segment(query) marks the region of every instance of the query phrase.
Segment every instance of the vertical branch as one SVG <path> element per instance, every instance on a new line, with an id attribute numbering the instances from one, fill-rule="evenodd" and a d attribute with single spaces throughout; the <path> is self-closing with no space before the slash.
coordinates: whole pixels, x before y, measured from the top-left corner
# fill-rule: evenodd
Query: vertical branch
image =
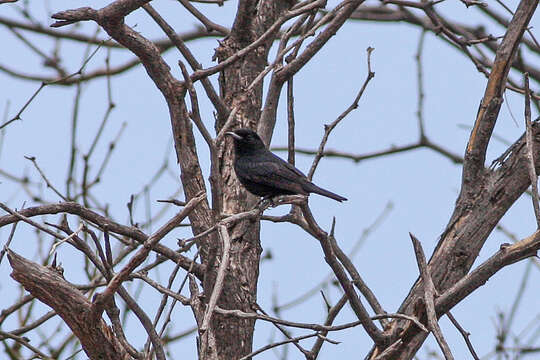
<path id="1" fill-rule="evenodd" d="M 81 84 L 79 81 L 76 85 L 76 91 L 72 119 L 71 131 L 70 152 L 70 158 L 68 170 L 68 176 L 66 182 L 66 194 L 67 198 L 71 198 L 71 186 L 74 179 L 74 174 L 76 158 L 76 143 L 77 123 L 79 110 L 79 106 L 81 91 Z"/>
<path id="2" fill-rule="evenodd" d="M 221 240 L 223 241 L 223 251 L 214 287 L 208 303 L 208 307 L 203 320 L 202 324 L 200 328 L 201 333 L 203 333 L 208 329 L 212 315 L 214 311 L 221 293 L 223 287 L 223 283 L 227 269 L 229 261 L 229 252 L 231 243 L 228 231 L 225 225 L 220 225 L 218 228 Z"/>
<path id="3" fill-rule="evenodd" d="M 71 199 L 71 186 L 74 179 L 74 175 L 76 159 L 77 148 L 76 143 L 77 127 L 79 112 L 79 107 L 82 90 L 82 86 L 81 82 L 76 82 L 76 92 L 74 101 L 74 105 L 72 117 L 71 139 L 70 146 L 70 158 L 68 171 L 68 175 L 66 181 L 66 194 L 68 199 Z M 83 56 L 83 66 L 90 53 L 91 46 L 89 43 Z M 93 37 L 96 38 L 99 31 L 99 27 L 97 27 Z M 82 74 L 82 66 L 81 68 L 78 74 Z"/>
<path id="4" fill-rule="evenodd" d="M 477 185 L 482 174 L 484 167 L 487 148 L 496 122 L 503 99 L 502 95 L 506 87 L 509 71 L 513 63 L 513 60 L 524 32 L 528 25 L 530 20 L 538 5 L 538 0 L 522 0 L 519 5 L 509 25 L 504 38 L 497 50 L 491 73 L 478 111 L 473 129 L 471 132 L 465 153 L 463 171 L 463 187 L 466 192 Z"/>
<path id="5" fill-rule="evenodd" d="M 533 146 L 532 126 L 531 117 L 530 91 L 529 84 L 529 76 L 527 72 L 524 75 L 525 99 L 525 110 L 524 110 L 526 129 L 526 140 L 528 164 L 528 171 L 531 183 L 532 201 L 537 224 L 537 228 L 540 228 L 540 209 L 539 205 L 538 182 L 538 176 L 536 173 Z"/>
<path id="6" fill-rule="evenodd" d="M 287 81 L 287 102 L 288 124 L 288 162 L 293 165 L 295 164 L 295 128 L 294 105 L 293 82 L 293 77 Z"/>
<path id="7" fill-rule="evenodd" d="M 202 337 L 199 347 L 199 358 L 205 359 L 213 353 L 216 349 L 212 350 L 211 348 L 215 340 L 211 339 L 215 336 L 209 329 L 211 320 L 224 286 L 225 277 L 229 264 L 231 243 L 227 228 L 225 225 L 219 225 L 218 230 L 219 236 L 222 242 L 222 246 L 223 250 L 221 259 L 211 294 L 207 304 L 206 310 L 199 327 L 199 333 Z"/>
<path id="8" fill-rule="evenodd" d="M 423 283 L 424 291 L 424 303 L 426 308 L 426 312 L 428 320 L 429 329 L 434 335 L 446 359 L 447 360 L 453 360 L 454 358 L 446 341 L 443 336 L 437 320 L 437 315 L 435 310 L 434 299 L 436 295 L 436 290 L 431 277 L 423 250 L 419 241 L 411 232 L 409 234 L 412 241 L 419 269 Z"/>
<path id="9" fill-rule="evenodd" d="M 418 121 L 419 133 L 420 142 L 423 142 L 426 137 L 424 127 L 423 109 L 424 99 L 423 74 L 422 54 L 424 47 L 424 41 L 426 32 L 425 28 L 421 33 L 416 54 L 415 56 L 417 68 L 417 82 L 418 90 L 417 111 L 416 113 Z"/>

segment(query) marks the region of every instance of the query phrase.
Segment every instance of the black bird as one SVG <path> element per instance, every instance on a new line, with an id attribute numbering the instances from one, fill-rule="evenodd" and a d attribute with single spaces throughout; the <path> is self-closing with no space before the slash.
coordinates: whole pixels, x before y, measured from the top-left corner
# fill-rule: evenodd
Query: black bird
<path id="1" fill-rule="evenodd" d="M 303 173 L 292 165 L 275 155 L 266 148 L 263 142 L 256 132 L 249 129 L 238 129 L 234 131 L 225 133 L 234 138 L 235 154 L 234 169 L 239 180 L 249 192 L 255 195 L 269 198 L 280 195 L 292 195 L 296 194 L 307 195 L 310 193 L 316 193 L 333 199 L 341 202 L 348 199 L 321 188 L 309 181 Z"/>

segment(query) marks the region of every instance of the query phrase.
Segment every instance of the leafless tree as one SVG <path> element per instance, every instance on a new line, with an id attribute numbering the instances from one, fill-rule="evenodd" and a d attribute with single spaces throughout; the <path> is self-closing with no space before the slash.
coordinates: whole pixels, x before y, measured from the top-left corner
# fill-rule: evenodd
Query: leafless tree
<path id="1" fill-rule="evenodd" d="M 534 256 L 540 247 L 540 231 L 501 247 L 499 251 L 473 269 L 474 262 L 489 235 L 498 227 L 501 218 L 532 183 L 531 197 L 538 226 L 540 222 L 536 171 L 540 168 L 540 126 L 531 119 L 531 102 L 538 110 L 540 97 L 530 89 L 529 78 L 536 85 L 540 80 L 540 69 L 531 59 L 538 56 L 540 48 L 528 25 L 537 8 L 538 0 L 521 0 L 514 10 L 501 3 L 461 0 L 464 7 L 477 10 L 506 30 L 500 37 L 487 33 L 483 26 L 469 27 L 447 17 L 437 8 L 442 1 L 413 1 L 391 0 L 366 3 L 362 0 L 345 0 L 329 7 L 324 0 L 239 0 L 231 28 L 213 22 L 201 9 L 223 5 L 223 0 L 177 1 L 203 26 L 186 34 L 172 27 L 148 0 L 117 0 L 100 9 L 86 7 L 55 12 L 51 27 L 43 27 L 17 1 L 6 0 L 1 7 L 17 6 L 22 16 L 17 19 L 0 16 L 0 23 L 38 56 L 55 75 L 46 76 L 9 64 L 0 64 L 0 71 L 41 85 L 15 113 L 6 115 L 0 128 L 8 137 L 11 126 L 21 119 L 38 94 L 50 86 L 75 86 L 79 101 L 81 85 L 104 76 L 109 84 L 120 74 L 140 64 L 162 95 L 168 109 L 178 168 L 165 164 L 149 183 L 168 172 L 178 173 L 185 200 L 165 199 L 164 211 L 140 224 L 133 220 L 133 204 L 146 193 L 134 194 L 128 205 L 130 219 L 121 221 L 95 192 L 117 141 L 113 140 L 97 174 L 93 154 L 115 104 L 111 98 L 103 122 L 88 151 L 83 152 L 73 136 L 65 185 L 53 184 L 35 157 L 28 157 L 40 179 L 61 201 L 48 201 L 33 187 L 34 181 L 0 169 L 2 178 L 17 183 L 32 203 L 17 210 L 2 198 L 0 227 L 11 227 L 2 249 L 12 269 L 11 276 L 24 290 L 18 300 L 1 311 L 0 324 L 18 313 L 20 328 L 0 332 L 5 352 L 10 359 L 78 357 L 77 342 L 89 359 L 163 359 L 176 357 L 168 354 L 169 346 L 191 332 L 197 332 L 197 351 L 199 359 L 247 359 L 284 344 L 293 344 L 302 358 L 316 359 L 325 343 L 334 343 L 329 333 L 361 326 L 374 345 L 362 355 L 367 359 L 413 359 L 430 333 L 434 335 L 446 360 L 455 358 L 438 324 L 439 317 L 448 316 L 463 336 L 473 358 L 478 358 L 466 332 L 449 312 L 503 267 Z M 315 156 L 307 177 L 312 178 L 322 157 L 338 157 L 358 161 L 426 147 L 462 166 L 462 179 L 456 204 L 431 258 L 427 261 L 419 240 L 410 233 L 420 275 L 396 312 L 385 311 L 335 236 L 335 220 L 328 232 L 316 221 L 305 196 L 287 196 L 261 203 L 238 183 L 232 167 L 232 148 L 224 132 L 239 127 L 253 128 L 268 145 L 275 128 L 279 99 L 286 88 L 288 126 L 288 160 L 294 164 L 295 152 Z M 423 88 L 419 87 L 418 123 L 420 135 L 416 143 L 368 154 L 351 154 L 325 149 L 332 132 L 357 106 L 375 74 L 371 62 L 372 47 L 366 51 L 366 77 L 351 105 L 327 126 L 317 149 L 296 149 L 293 79 L 346 23 L 353 21 L 406 22 L 434 34 L 463 54 L 486 79 L 486 85 L 463 157 L 453 153 L 426 136 L 422 112 Z M 257 288 L 261 259 L 260 221 L 294 224 L 317 240 L 343 295 L 334 305 L 327 301 L 326 320 L 321 324 L 295 322 L 267 314 L 257 303 Z M 486 155 L 506 90 L 524 95 L 526 132 L 487 168 Z M 86 258 L 81 270 L 87 283 L 76 285 L 66 280 L 55 254 L 63 243 L 69 244 Z M 218 65 L 203 68 L 187 44 L 205 37 L 220 39 L 214 55 Z M 252 349 L 255 321 L 271 322 L 286 338 L 259 349 Z M 125 21 L 134 11 L 143 12 L 165 33 L 165 39 L 151 40 Z M 63 67 L 61 43 L 72 41 L 87 47 L 86 59 L 74 73 Z M 166 331 L 177 302 L 193 313 L 192 329 L 173 337 Z M 9 248 L 19 235 L 22 225 L 35 229 L 34 241 L 45 250 L 21 255 Z M 125 284 L 133 280 L 160 293 L 163 299 L 148 313 L 138 302 L 136 291 Z M 88 69 L 95 54 L 121 48 L 133 58 L 112 67 L 107 56 L 105 67 Z M 132 312 L 146 332 L 147 342 L 134 342 L 127 334 L 126 313 Z M 176 227 L 188 225 L 194 236 L 180 240 L 175 248 L 161 243 Z M 198 131 L 209 154 L 209 186 L 205 181 L 195 140 Z M 50 53 L 41 50 L 39 44 L 29 38 L 36 34 L 52 38 L 58 46 Z M 39 329 L 56 316 L 70 329 L 47 334 Z M 202 97 L 209 99 L 215 114 L 212 131 L 209 119 L 202 118 L 199 102 Z M 337 326 L 333 323 L 348 303 L 358 320 Z M 167 281 L 154 280 L 150 275 L 170 263 L 176 264 Z M 291 212 L 281 216 L 264 214 L 270 206 L 291 204 Z M 36 320 L 32 315 L 33 305 L 43 303 L 52 309 Z M 172 50 L 179 59 L 175 70 L 164 59 L 164 52 Z M 505 351 L 508 322 L 502 325 L 498 352 Z M 30 344 L 24 333 L 40 332 L 42 344 Z M 522 346 L 514 354 L 539 353 L 538 348 Z M 87 27 L 75 28 L 89 22 L 99 25 L 95 35 Z M 293 337 L 288 331 L 294 328 L 308 331 L 305 335 Z M 422 35 L 417 56 L 420 86 Z M 172 290 L 177 275 L 184 274 L 179 290 Z M 299 340 L 315 338 L 309 349 Z M 77 133 L 76 115 L 72 116 L 72 133 Z M 170 209 L 176 206 L 182 209 L 169 217 Z M 150 227 L 157 222 L 164 223 L 155 231 Z M 10 281 L 3 273 L 2 283 Z"/>

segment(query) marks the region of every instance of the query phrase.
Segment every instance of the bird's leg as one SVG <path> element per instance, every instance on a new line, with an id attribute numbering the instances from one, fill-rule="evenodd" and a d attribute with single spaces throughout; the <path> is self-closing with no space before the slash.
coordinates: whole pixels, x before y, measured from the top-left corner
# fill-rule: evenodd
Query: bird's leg
<path id="1" fill-rule="evenodd" d="M 276 197 L 269 195 L 268 195 L 263 198 L 267 200 L 268 201 L 269 201 L 271 207 L 275 207 L 279 205 L 280 204 L 278 204 L 274 202 L 274 198 L 276 198 Z"/>
<path id="2" fill-rule="evenodd" d="M 257 208 L 262 209 L 264 206 L 264 202 L 267 200 L 266 197 L 263 197 L 259 199 L 254 208 Z"/>
<path id="3" fill-rule="evenodd" d="M 275 207 L 276 205 L 273 200 L 273 198 L 271 195 L 267 195 L 263 197 L 262 197 L 258 202 L 255 207 L 259 208 L 263 208 L 264 206 L 264 202 L 269 200 L 270 206 Z"/>

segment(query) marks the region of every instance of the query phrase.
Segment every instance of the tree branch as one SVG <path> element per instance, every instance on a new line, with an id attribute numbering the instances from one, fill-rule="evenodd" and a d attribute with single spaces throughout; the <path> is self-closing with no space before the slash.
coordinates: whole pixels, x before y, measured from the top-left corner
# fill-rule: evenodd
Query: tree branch
<path id="1" fill-rule="evenodd" d="M 463 175 L 462 179 L 463 187 L 462 191 L 468 191 L 475 187 L 483 173 L 487 148 L 499 113 L 500 107 L 503 101 L 502 97 L 506 86 L 509 71 L 513 63 L 513 59 L 517 51 L 518 46 L 533 14 L 538 6 L 538 1 L 534 0 L 522 0 L 513 18 L 508 27 L 506 34 L 497 51 L 492 69 L 476 119 L 475 124 L 471 132 L 465 155 L 465 159 L 463 167 Z"/>
<path id="2" fill-rule="evenodd" d="M 64 279 L 55 268 L 42 266 L 25 259 L 9 249 L 8 258 L 13 270 L 11 276 L 36 298 L 53 308 L 58 314 L 63 319 L 80 341 L 85 352 L 90 359 L 128 360 L 132 357 L 125 351 L 114 335 L 112 331 L 100 317 L 96 319 L 91 314 L 91 303 L 83 294 Z"/>

